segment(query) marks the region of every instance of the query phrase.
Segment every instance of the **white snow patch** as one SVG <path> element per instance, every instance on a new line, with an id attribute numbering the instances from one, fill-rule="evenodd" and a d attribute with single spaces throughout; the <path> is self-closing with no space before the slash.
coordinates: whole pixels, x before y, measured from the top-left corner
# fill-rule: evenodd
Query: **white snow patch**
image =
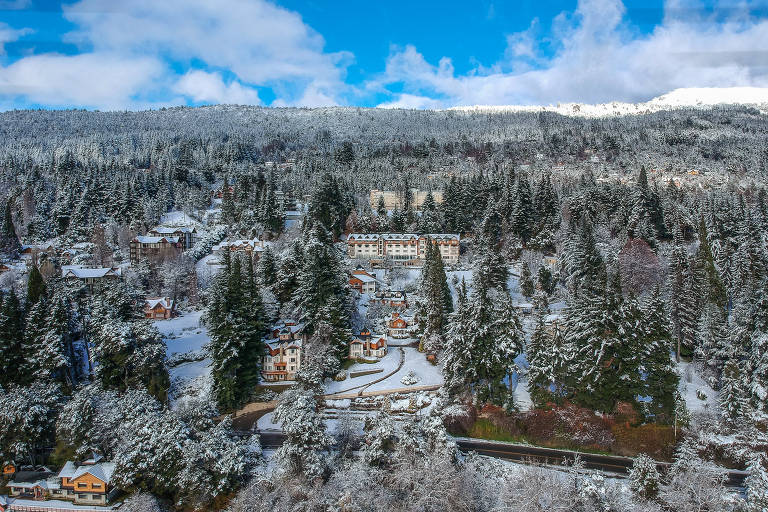
<path id="1" fill-rule="evenodd" d="M 706 410 L 715 410 L 718 406 L 718 393 L 711 388 L 701 377 L 698 373 L 693 363 L 681 362 L 678 366 L 678 373 L 680 377 L 679 390 L 686 403 L 686 406 L 690 412 L 696 412 Z"/>

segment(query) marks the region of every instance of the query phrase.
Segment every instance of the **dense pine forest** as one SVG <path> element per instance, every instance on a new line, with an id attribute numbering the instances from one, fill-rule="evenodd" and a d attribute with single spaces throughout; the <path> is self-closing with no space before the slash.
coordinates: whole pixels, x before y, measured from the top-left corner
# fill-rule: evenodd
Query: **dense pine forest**
<path id="1" fill-rule="evenodd" d="M 768 116 L 755 108 L 734 105 L 677 109 L 631 116 L 569 117 L 549 112 L 420 111 L 346 108 L 288 109 L 222 106 L 137 112 L 11 111 L 0 113 L 0 462 L 32 471 L 96 453 L 115 464 L 112 481 L 123 510 L 142 512 L 165 510 L 424 510 L 602 510 L 766 510 L 768 502 Z M 426 395 L 397 395 L 366 403 L 362 416 L 337 396 L 355 376 L 349 341 L 391 328 L 394 309 L 350 288 L 353 278 L 362 274 L 409 298 L 402 318 L 412 324 L 409 353 L 390 337 L 391 350 L 411 372 L 387 391 L 423 383 Z M 563 467 L 520 465 L 457 450 L 456 439 L 466 436 L 635 458 L 626 480 L 585 469 L 578 459 Z M 423 263 L 413 268 L 349 257 L 345 243 L 349 233 L 421 234 L 427 240 Z M 264 380 L 275 340 L 301 328 L 301 363 L 290 386 L 274 386 Z M 182 251 L 140 257 L 135 244 L 159 225 L 193 227 L 196 239 Z M 250 417 L 265 403 L 282 436 L 280 447 L 261 446 L 264 420 Z M 158 321 L 142 312 L 145 299 L 168 297 L 181 317 Z M 456 234 L 461 239 L 457 262 L 448 263 L 429 235 Z M 117 276 L 107 287 L 72 277 L 101 269 Z M 371 190 L 393 191 L 400 200 L 394 208 L 372 198 Z M 204 337 L 199 346 L 171 351 L 175 338 Z M 743 480 L 735 491 L 724 484 L 726 470 L 741 472 Z M 228 248 L 255 239 L 260 250 L 242 253 Z M 180 371 L 197 363 L 206 369 L 198 381 Z M 200 318 L 173 331 L 164 323 Z M 429 192 L 419 204 L 412 189 Z"/>

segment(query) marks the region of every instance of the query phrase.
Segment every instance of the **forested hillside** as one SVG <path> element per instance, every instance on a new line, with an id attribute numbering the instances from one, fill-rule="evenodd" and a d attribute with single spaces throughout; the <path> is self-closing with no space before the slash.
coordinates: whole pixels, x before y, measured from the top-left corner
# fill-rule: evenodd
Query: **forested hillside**
<path id="1" fill-rule="evenodd" d="M 115 463 L 114 483 L 135 510 L 451 510 L 691 510 L 692 494 L 705 510 L 762 510 L 768 502 L 768 295 L 768 115 L 754 108 L 733 105 L 679 109 L 629 116 L 569 117 L 549 112 L 419 111 L 347 108 L 291 109 L 221 106 L 137 112 L 19 111 L 0 112 L 0 459 L 21 466 L 60 465 L 95 450 Z M 452 434 L 637 457 L 627 485 L 587 473 L 577 464 L 564 472 L 516 467 L 457 453 Z M 419 259 L 354 257 L 346 236 L 354 232 L 420 250 Z M 745 494 L 728 494 L 720 477 L 725 468 L 746 471 Z M 280 432 L 281 448 L 262 453 L 258 434 Z M 390 208 L 370 191 L 390 191 L 400 200 Z M 377 356 L 352 355 L 355 342 L 376 352 Z M 660 473 L 648 456 L 673 464 Z M 437 247 L 455 242 L 455 258 Z M 531 481 L 547 483 L 547 498 Z M 427 193 L 420 203 L 413 189 Z"/>

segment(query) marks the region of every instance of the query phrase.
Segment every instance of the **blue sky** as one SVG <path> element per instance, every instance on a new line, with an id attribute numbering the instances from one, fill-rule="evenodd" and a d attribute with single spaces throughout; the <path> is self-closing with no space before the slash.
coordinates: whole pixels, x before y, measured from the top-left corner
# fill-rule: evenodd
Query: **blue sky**
<path id="1" fill-rule="evenodd" d="M 442 108 L 459 105 L 540 104 L 571 102 L 645 101 L 674 89 L 684 87 L 768 86 L 768 6 L 757 3 L 683 0 L 495 1 L 394 1 L 380 2 L 300 0 L 79 0 L 65 3 L 46 0 L 0 0 L 0 109 L 33 108 L 145 109 L 165 106 L 231 103 L 276 106 L 358 105 L 415 108 Z"/>

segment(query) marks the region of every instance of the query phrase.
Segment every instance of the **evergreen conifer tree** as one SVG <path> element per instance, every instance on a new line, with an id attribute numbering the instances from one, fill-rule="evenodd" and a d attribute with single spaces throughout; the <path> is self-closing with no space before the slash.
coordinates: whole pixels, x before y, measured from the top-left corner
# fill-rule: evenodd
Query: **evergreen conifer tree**
<path id="1" fill-rule="evenodd" d="M 428 237 L 424 265 L 422 269 L 420 288 L 420 324 L 423 328 L 420 344 L 420 350 L 432 351 L 440 344 L 448 321 L 448 315 L 453 311 L 453 303 L 444 268 L 440 251 L 437 245 Z"/>
<path id="2" fill-rule="evenodd" d="M 27 304 L 30 306 L 36 304 L 46 293 L 46 285 L 37 265 L 33 265 L 29 273 L 27 287 Z"/>
<path id="3" fill-rule="evenodd" d="M 24 317 L 20 302 L 13 288 L 11 288 L 10 292 L 4 297 L 0 309 L 0 386 L 6 387 L 18 380 L 20 370 L 24 368 L 23 339 Z"/>
<path id="4" fill-rule="evenodd" d="M 530 268 L 527 262 L 523 262 L 520 280 L 520 290 L 523 295 L 524 296 L 529 299 L 533 296 L 535 290 L 535 286 L 532 278 Z"/>
<path id="5" fill-rule="evenodd" d="M 444 372 L 449 385 L 455 388 L 467 384 L 481 401 L 512 407 L 512 393 L 507 384 L 507 380 L 516 369 L 515 358 L 522 352 L 524 341 L 522 330 L 508 292 L 491 286 L 480 277 L 484 272 L 476 268 L 473 278 L 474 287 L 470 296 L 466 299 L 460 299 L 458 308 L 452 317 L 446 343 Z"/>
<path id="6" fill-rule="evenodd" d="M 12 199 L 9 198 L 6 202 L 5 207 L 2 228 L 0 228 L 0 252 L 4 253 L 12 257 L 16 257 L 20 251 L 21 247 L 12 219 Z"/>

